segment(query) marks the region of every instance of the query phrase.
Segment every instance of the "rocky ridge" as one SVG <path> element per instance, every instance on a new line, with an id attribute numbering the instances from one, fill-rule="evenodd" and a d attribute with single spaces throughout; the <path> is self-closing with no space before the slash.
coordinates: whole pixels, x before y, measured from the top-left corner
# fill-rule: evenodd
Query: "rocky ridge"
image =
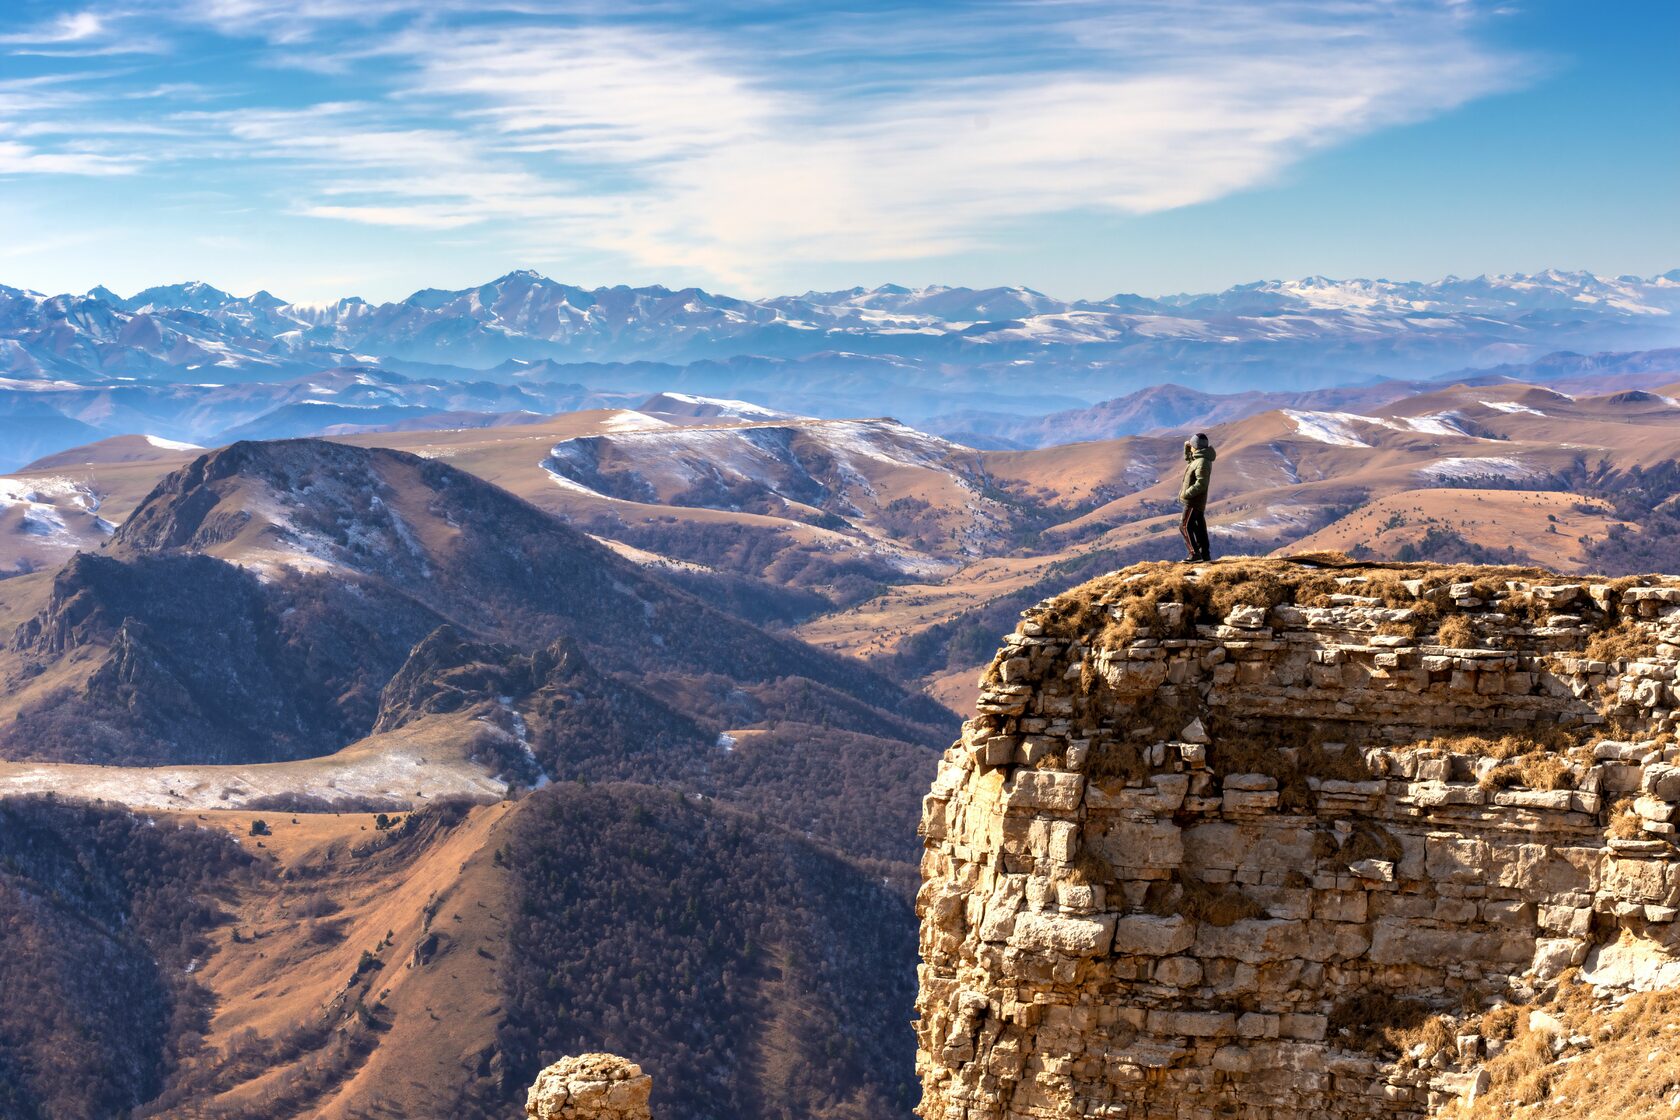
<path id="1" fill-rule="evenodd" d="M 1638 990 L 1680 988 L 1680 748 L 1675 745 L 1680 667 L 1680 579 L 1567 580 L 1535 570 L 1354 565 L 1327 559 L 1316 563 L 1232 562 L 1194 569 L 1140 564 L 1027 610 L 986 673 L 978 713 L 946 756 L 925 805 L 918 1061 L 926 1120 L 1023 1120 L 1028 1117 L 1178 1118 L 1417 1117 L 1540 1100 L 1552 1076 L 1610 1036 L 1562 1028 L 1563 1008 L 1619 1008 Z"/>

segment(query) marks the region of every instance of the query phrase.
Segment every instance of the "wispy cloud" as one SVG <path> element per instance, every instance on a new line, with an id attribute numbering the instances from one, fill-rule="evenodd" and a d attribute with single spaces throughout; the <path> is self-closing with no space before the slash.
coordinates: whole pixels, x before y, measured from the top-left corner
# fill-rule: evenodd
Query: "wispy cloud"
<path id="1" fill-rule="evenodd" d="M 23 174 L 56 174 L 90 176 L 106 176 L 132 174 L 136 169 L 136 164 L 120 157 L 83 152 L 47 151 L 15 141 L 0 140 L 0 175 Z"/>
<path id="2" fill-rule="evenodd" d="M 74 13 L 62 14 L 53 20 L 24 31 L 0 35 L 0 43 L 39 45 L 78 43 L 98 38 L 105 29 L 105 19 L 91 10 Z"/>
<path id="3" fill-rule="evenodd" d="M 154 126 L 185 131 L 178 151 L 272 163 L 281 208 L 310 217 L 434 231 L 473 228 L 549 257 L 579 247 L 651 269 L 683 268 L 746 285 L 787 261 L 901 261 L 984 246 L 1035 216 L 1101 211 L 1140 214 L 1193 205 L 1277 181 L 1308 154 L 1378 130 L 1428 118 L 1527 78 L 1527 63 L 1489 48 L 1478 35 L 1479 7 L 1461 0 L 1275 0 L 1237 5 L 1209 0 L 1028 0 L 932 5 L 860 0 L 841 8 L 747 0 L 702 6 L 666 2 L 622 6 L 581 0 L 196 0 L 152 11 L 168 29 L 258 42 L 268 65 L 316 70 L 354 97 L 298 107 L 291 96 L 214 113 L 159 92 Z M 65 44 L 108 40 L 109 19 L 91 10 L 21 34 L 57 34 Z M 33 153 L 68 174 L 114 173 L 120 151 Z"/>
<path id="4" fill-rule="evenodd" d="M 915 258 L 983 244 L 1002 226 L 1037 215 L 1085 209 L 1144 213 L 1203 202 L 1269 182 L 1308 153 L 1380 128 L 1421 119 L 1512 83 L 1521 67 L 1477 45 L 1461 4 L 1093 4 L 1071 1 L 921 12 L 909 9 L 673 30 L 643 23 L 557 28 L 505 25 L 472 30 L 420 25 L 392 38 L 384 49 L 411 68 L 395 92 L 406 104 L 433 103 L 474 148 L 536 172 L 542 181 L 513 197 L 436 199 L 458 217 L 563 218 L 545 184 L 582 180 L 599 193 L 584 237 L 646 265 L 695 267 L 743 283 L 769 262 L 793 258 L 883 260 Z"/>
<path id="5" fill-rule="evenodd" d="M 163 40 L 152 34 L 129 30 L 119 31 L 113 20 L 93 9 L 60 15 L 51 21 L 15 32 L 0 34 L 0 46 L 11 47 L 8 53 L 18 56 L 37 56 L 53 58 L 90 58 L 115 55 L 159 53 L 165 49 Z"/>

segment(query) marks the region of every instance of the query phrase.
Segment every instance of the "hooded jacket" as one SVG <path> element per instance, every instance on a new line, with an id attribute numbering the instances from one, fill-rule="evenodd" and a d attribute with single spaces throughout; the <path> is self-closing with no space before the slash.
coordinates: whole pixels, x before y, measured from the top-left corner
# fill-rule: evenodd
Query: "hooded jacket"
<path id="1" fill-rule="evenodd" d="M 1199 449 L 1187 446 L 1185 450 L 1186 466 L 1180 493 L 1181 500 L 1187 504 L 1204 504 L 1208 496 L 1211 477 L 1211 467 L 1217 455 L 1212 445 Z"/>

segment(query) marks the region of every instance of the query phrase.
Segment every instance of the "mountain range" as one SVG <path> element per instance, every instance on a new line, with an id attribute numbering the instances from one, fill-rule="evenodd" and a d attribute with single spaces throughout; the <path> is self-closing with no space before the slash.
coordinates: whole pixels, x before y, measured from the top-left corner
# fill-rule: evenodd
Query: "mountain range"
<path id="1" fill-rule="evenodd" d="M 658 1051 L 673 1074 L 663 1109 L 674 1116 L 908 1117 L 909 1052 L 879 1026 L 909 1015 L 915 936 L 909 902 L 918 797 L 957 722 L 949 711 L 860 663 L 739 617 L 713 574 L 640 563 L 503 489 L 432 456 L 318 440 L 247 441 L 191 457 L 157 481 L 100 546 L 0 590 L 0 711 L 0 983 L 0 1115 L 24 1118 L 217 1115 L 230 1117 L 505 1116 L 553 1048 L 603 1044 Z M 95 974 L 123 1014 L 113 1017 L 86 978 Z"/>
<path id="2" fill-rule="evenodd" d="M 1329 550 L 1376 558 L 1520 562 L 1613 575 L 1680 564 L 1680 351 L 1547 356 L 1425 381 L 1219 395 L 1171 385 L 992 433 L 1021 447 L 980 449 L 884 416 L 828 418 L 675 388 L 552 415 L 441 410 L 314 438 L 242 439 L 209 450 L 154 433 L 118 435 L 54 452 L 0 480 L 0 931 L 0 1051 L 0 1113 L 10 1117 L 199 1116 L 344 1120 L 386 1115 L 505 1116 L 543 1061 L 590 1048 L 637 1054 L 657 1073 L 661 1116 L 908 1120 L 915 1092 L 906 1019 L 914 977 L 915 819 L 940 749 L 973 702 L 975 677 L 1023 608 L 1084 577 L 1175 554 L 1183 422 L 1205 425 L 1220 453 L 1208 514 L 1218 555 Z M 387 395 L 420 384 L 440 408 L 561 378 L 548 363 L 525 384 L 353 365 L 294 378 L 295 399 L 246 430 L 289 436 L 332 402 L 398 410 Z"/>
<path id="3" fill-rule="evenodd" d="M 398 302 L 374 303 L 353 297 L 320 304 L 292 303 L 264 291 L 240 298 L 199 281 L 150 288 L 124 298 L 105 288 L 52 296 L 0 285 L 0 443 L 27 449 L 0 459 L 11 465 L 97 435 L 139 431 L 195 442 L 393 426 L 498 422 L 665 390 L 731 397 L 820 417 L 889 412 L 912 421 L 972 409 L 1019 417 L 1084 406 L 1172 380 L 1202 392 L 1291 391 L 1435 374 L 1445 369 L 1532 360 L 1552 351 L 1644 348 L 1680 342 L 1680 270 L 1644 279 L 1550 270 L 1541 273 L 1421 282 L 1309 279 L 1245 284 L 1212 294 L 1063 300 L 1026 288 L 878 287 L 752 299 L 661 286 L 581 288 L 521 270 L 463 290 L 423 289 Z"/>

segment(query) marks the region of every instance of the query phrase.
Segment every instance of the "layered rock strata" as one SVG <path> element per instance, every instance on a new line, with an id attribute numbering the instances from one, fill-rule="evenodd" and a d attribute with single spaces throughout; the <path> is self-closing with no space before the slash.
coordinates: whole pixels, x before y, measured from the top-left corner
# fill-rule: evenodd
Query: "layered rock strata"
<path id="1" fill-rule="evenodd" d="M 1598 992 L 1680 982 L 1680 750 L 1675 744 L 1680 666 L 1680 579 L 1590 582 L 1521 571 L 1323 568 L 1267 561 L 1181 570 L 1153 564 L 1106 577 L 1026 612 L 985 675 L 978 711 L 945 759 L 925 804 L 918 1059 L 925 1120 L 1420 1117 L 1485 1090 L 1499 1039 L 1478 1035 L 1483 1015 L 1545 997 L 1562 977 L 1600 984 Z M 1450 1045 L 1395 1043 L 1396 1031 L 1426 1021 L 1444 1025 Z"/>
<path id="2" fill-rule="evenodd" d="M 614 1054 L 590 1053 L 562 1059 L 542 1071 L 529 1091 L 525 1115 L 532 1120 L 650 1120 L 649 1101 L 652 1080 L 638 1065 Z"/>

